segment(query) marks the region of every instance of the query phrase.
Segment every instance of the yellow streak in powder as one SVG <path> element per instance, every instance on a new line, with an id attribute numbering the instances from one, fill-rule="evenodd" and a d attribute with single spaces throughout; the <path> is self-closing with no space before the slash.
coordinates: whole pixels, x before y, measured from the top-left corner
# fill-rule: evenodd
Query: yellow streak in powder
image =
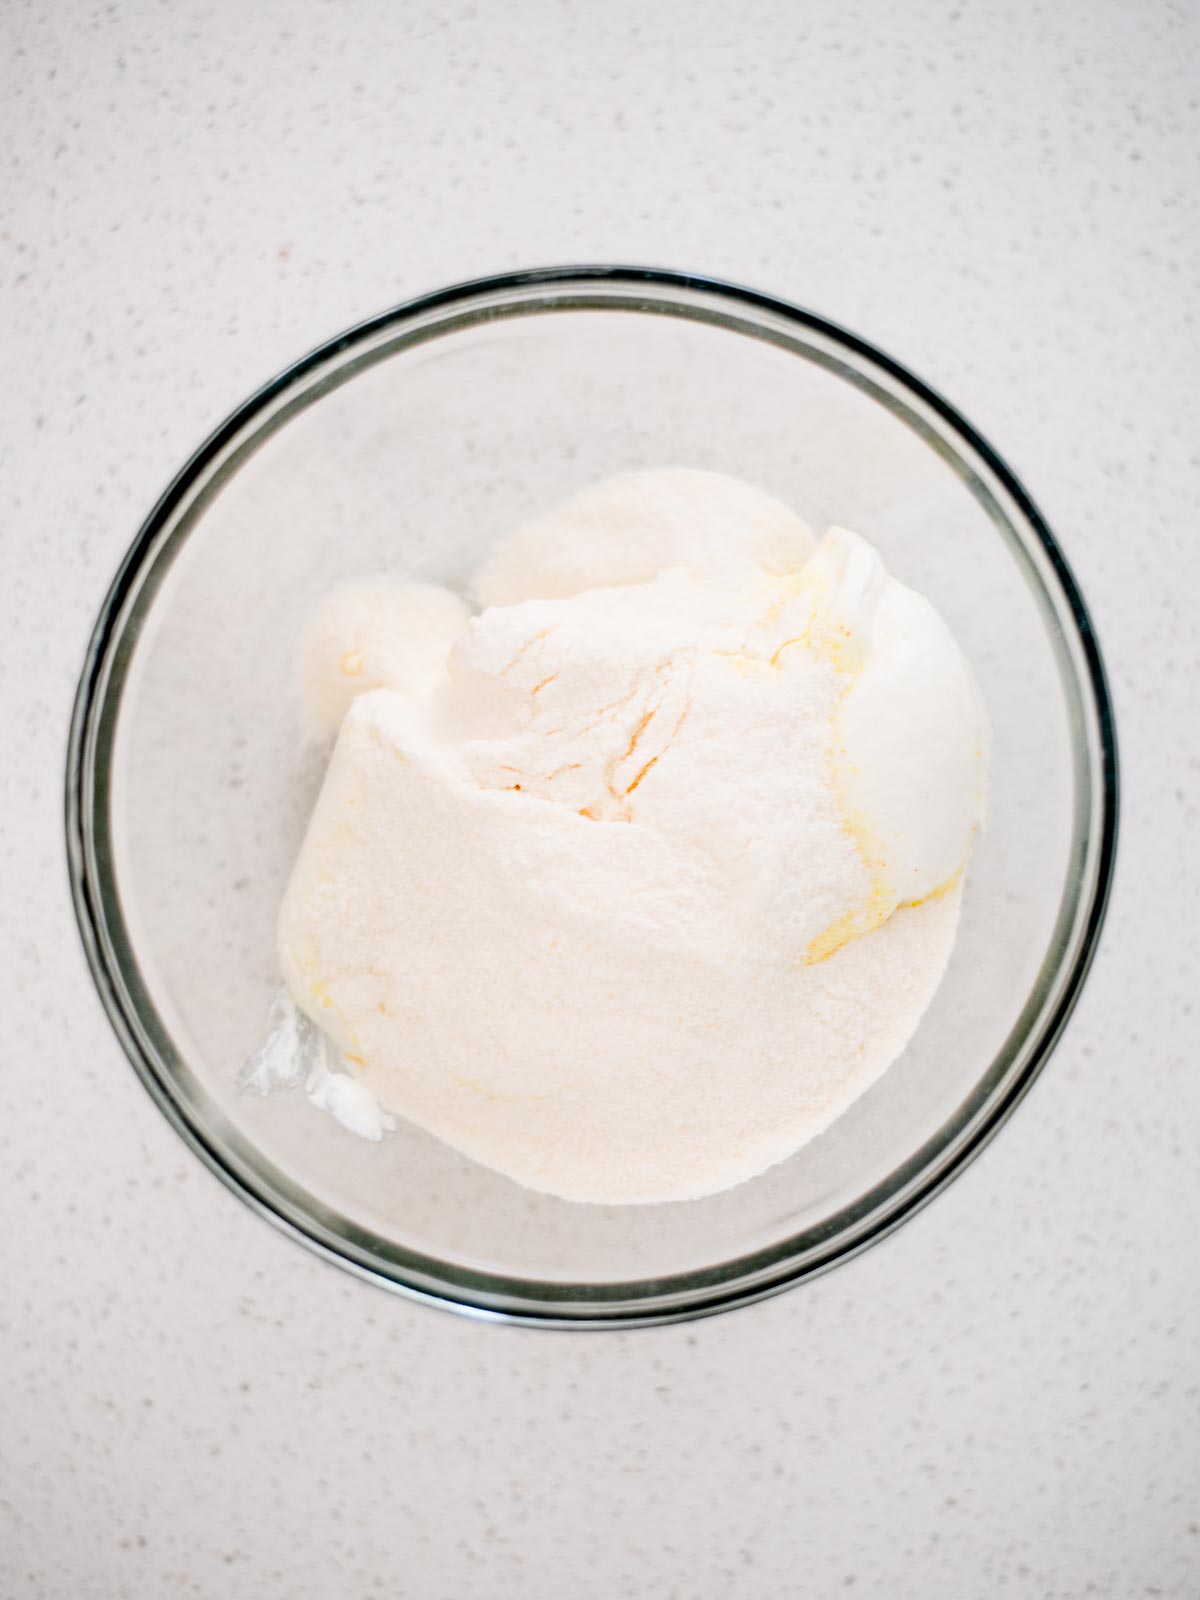
<path id="1" fill-rule="evenodd" d="M 899 902 L 896 909 L 915 909 L 935 902 L 944 898 L 959 887 L 964 877 L 965 863 L 948 877 L 945 881 L 923 896 L 915 899 Z"/>
<path id="2" fill-rule="evenodd" d="M 843 828 L 853 843 L 871 883 L 865 901 L 844 911 L 810 942 L 800 958 L 802 965 L 815 965 L 829 958 L 851 942 L 881 927 L 897 907 L 897 900 L 888 880 L 886 860 L 880 855 L 879 842 L 863 815 L 848 805 L 844 767 L 845 751 L 836 738 L 837 723 L 843 701 L 866 664 L 853 630 L 815 608 L 809 626 L 802 634 L 779 645 L 771 659 L 776 668 L 785 651 L 804 646 L 833 668 L 841 681 L 839 695 L 831 716 L 828 764 Z"/>

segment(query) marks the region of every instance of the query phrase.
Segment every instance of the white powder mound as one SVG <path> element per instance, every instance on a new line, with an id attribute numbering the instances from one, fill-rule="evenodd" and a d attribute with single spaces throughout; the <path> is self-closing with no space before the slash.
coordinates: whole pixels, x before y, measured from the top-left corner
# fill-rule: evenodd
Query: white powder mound
<path id="1" fill-rule="evenodd" d="M 462 599 L 440 586 L 383 575 L 342 584 L 329 594 L 303 634 L 297 654 L 296 674 L 309 737 L 320 741 L 334 736 L 351 704 L 359 694 L 384 686 L 400 690 L 416 698 L 427 697 L 444 671 L 449 650 L 471 615 Z"/>
<path id="2" fill-rule="evenodd" d="M 291 994 L 341 1051 L 346 1069 L 384 1106 L 525 1185 L 576 1200 L 623 1203 L 686 1199 L 720 1190 L 764 1170 L 825 1128 L 903 1049 L 937 985 L 953 942 L 963 867 L 982 801 L 983 726 L 968 669 L 935 612 L 888 577 L 866 542 L 837 529 L 799 569 L 779 576 L 746 559 L 712 576 L 666 569 L 650 581 L 488 609 L 461 634 L 433 703 L 387 688 L 358 697 L 347 715 L 280 916 L 281 963 Z M 931 836 L 924 808 L 948 784 L 946 828 Z"/>
<path id="3" fill-rule="evenodd" d="M 700 576 L 737 575 L 749 560 L 773 575 L 797 570 L 811 554 L 815 543 L 805 524 L 784 504 L 750 485 L 723 474 L 693 469 L 661 469 L 615 475 L 580 491 L 504 540 L 476 576 L 475 592 L 483 608 L 534 598 L 566 598 L 589 588 L 643 583 L 668 567 L 683 566 Z"/>

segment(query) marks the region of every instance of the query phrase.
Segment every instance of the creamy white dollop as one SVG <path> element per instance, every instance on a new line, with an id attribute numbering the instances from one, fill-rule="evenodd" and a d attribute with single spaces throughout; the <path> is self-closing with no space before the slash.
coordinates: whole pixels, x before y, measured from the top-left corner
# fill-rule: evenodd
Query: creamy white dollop
<path id="1" fill-rule="evenodd" d="M 428 698 L 443 674 L 450 649 L 470 618 L 469 609 L 460 597 L 440 585 L 407 581 L 387 574 L 341 584 L 324 599 L 301 638 L 295 667 L 307 734 L 319 741 L 335 735 L 353 700 L 366 691 L 386 686 L 418 699 Z"/>
<path id="2" fill-rule="evenodd" d="M 967 663 L 935 609 L 888 575 L 871 545 L 836 528 L 815 548 L 799 520 L 758 492 L 710 474 L 631 474 L 583 494 L 511 540 L 479 577 L 480 596 L 500 596 L 460 630 L 441 672 L 404 675 L 352 698 L 281 913 L 279 950 L 289 991 L 340 1052 L 342 1071 L 375 1105 L 419 1123 L 468 1154 L 532 1187 L 580 1200 L 638 1202 L 704 1195 L 753 1175 L 818 1133 L 881 1073 L 906 1043 L 938 983 L 953 940 L 962 874 L 983 806 L 985 720 Z M 399 643 L 375 650 L 376 678 L 406 656 Z M 342 1118 L 381 1131 L 365 1100 Z M 324 660 L 340 662 L 336 625 L 324 627 Z M 688 504 L 700 536 L 688 562 Z"/>

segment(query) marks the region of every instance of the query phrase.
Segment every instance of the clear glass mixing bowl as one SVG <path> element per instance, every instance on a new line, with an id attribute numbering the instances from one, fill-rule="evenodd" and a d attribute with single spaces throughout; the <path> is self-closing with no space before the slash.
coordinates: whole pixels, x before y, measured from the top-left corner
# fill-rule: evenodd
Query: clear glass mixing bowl
<path id="1" fill-rule="evenodd" d="M 68 758 L 68 849 L 79 921 L 96 983 L 125 1050 L 164 1113 L 225 1183 L 296 1238 L 375 1281 L 460 1310 L 549 1325 L 624 1325 L 689 1317 L 746 1302 L 818 1273 L 887 1233 L 961 1170 L 1011 1112 L 1044 1062 L 1078 994 L 1098 933 L 1114 857 L 1116 790 L 1112 715 L 1096 642 L 1078 588 L 1029 497 L 979 434 L 922 383 L 865 342 L 796 308 L 733 286 L 663 272 L 589 267 L 521 273 L 437 292 L 368 321 L 303 358 L 239 408 L 184 467 L 138 534 L 100 614 L 80 684 Z M 495 538 L 578 487 L 621 469 L 682 464 L 731 472 L 791 503 L 818 529 L 836 520 L 873 539 L 891 570 L 932 599 L 970 653 L 994 729 L 988 822 L 971 862 L 961 931 L 947 975 L 910 1048 L 825 1135 L 755 1181 L 709 1199 L 650 1207 L 587 1207 L 528 1192 L 408 1126 L 378 1147 L 361 1143 L 295 1095 L 260 1099 L 235 1092 L 238 1065 L 259 1044 L 276 974 L 275 913 L 321 774 L 300 743 L 290 691 L 291 656 L 300 623 L 335 581 L 385 568 L 461 586 Z"/>

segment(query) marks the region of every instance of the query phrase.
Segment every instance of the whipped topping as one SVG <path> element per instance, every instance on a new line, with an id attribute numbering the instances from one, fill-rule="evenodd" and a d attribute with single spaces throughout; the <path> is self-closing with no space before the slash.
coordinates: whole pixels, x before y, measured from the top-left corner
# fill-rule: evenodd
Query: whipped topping
<path id="1" fill-rule="evenodd" d="M 306 733 L 317 742 L 333 737 L 355 697 L 372 689 L 387 686 L 419 699 L 428 698 L 444 671 L 449 651 L 471 615 L 461 598 L 439 585 L 406 581 L 387 574 L 341 584 L 326 597 L 303 634 L 297 654 L 296 674 Z"/>
<path id="2" fill-rule="evenodd" d="M 381 1117 L 400 1114 L 525 1185 L 578 1200 L 639 1203 L 707 1194 L 758 1173 L 824 1129 L 903 1049 L 936 987 L 953 941 L 964 867 L 983 806 L 985 722 L 968 666 L 934 608 L 888 575 L 869 543 L 836 528 L 815 549 L 804 525 L 765 495 L 709 473 L 632 474 L 585 492 L 507 541 L 476 583 L 486 609 L 460 630 L 447 659 L 436 627 L 442 670 L 408 673 L 352 697 L 280 916 L 280 959 L 291 996 L 337 1053 L 344 1122 L 383 1132 Z M 408 658 L 383 628 L 372 658 L 371 682 Z M 337 624 L 322 624 L 323 661 L 341 663 Z M 380 616 L 360 594 L 352 612 Z M 345 1109 L 350 1088 L 370 1097 Z"/>

